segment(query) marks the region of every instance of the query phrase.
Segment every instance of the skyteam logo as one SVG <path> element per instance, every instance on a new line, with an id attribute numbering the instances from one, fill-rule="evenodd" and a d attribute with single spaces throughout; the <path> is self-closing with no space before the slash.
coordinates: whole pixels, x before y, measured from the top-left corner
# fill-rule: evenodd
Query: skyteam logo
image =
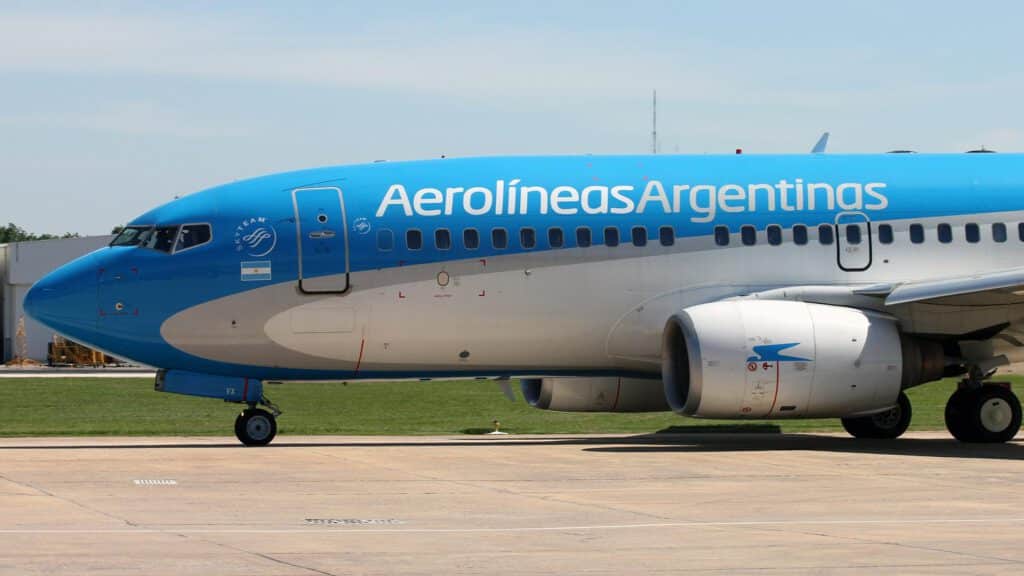
<path id="1" fill-rule="evenodd" d="M 244 220 L 235 230 L 234 239 L 236 250 L 252 257 L 262 257 L 271 253 L 276 246 L 277 238 L 276 230 L 266 217 L 255 217 Z"/>

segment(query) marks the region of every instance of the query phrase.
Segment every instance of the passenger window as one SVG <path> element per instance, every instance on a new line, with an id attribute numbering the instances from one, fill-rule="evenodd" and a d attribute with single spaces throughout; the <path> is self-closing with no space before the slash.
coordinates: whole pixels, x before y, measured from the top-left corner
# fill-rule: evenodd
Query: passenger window
<path id="1" fill-rule="evenodd" d="M 408 250 L 420 250 L 422 247 L 422 234 L 420 230 L 416 229 L 411 229 L 407 231 L 406 238 L 406 242 Z"/>
<path id="2" fill-rule="evenodd" d="M 437 229 L 435 232 L 435 247 L 439 250 L 449 250 L 451 247 L 451 235 L 449 229 Z"/>
<path id="3" fill-rule="evenodd" d="M 548 229 L 548 236 L 549 246 L 552 248 L 561 248 L 564 244 L 564 237 L 563 230 L 557 227 L 553 227 Z"/>
<path id="4" fill-rule="evenodd" d="M 659 228 L 659 241 L 662 246 L 670 246 L 674 245 L 675 237 L 675 233 L 674 229 L 670 226 L 663 226 Z"/>
<path id="5" fill-rule="evenodd" d="M 619 242 L 619 232 L 617 228 L 613 227 L 608 227 L 604 229 L 604 242 L 606 246 L 613 247 L 618 246 Z"/>
<path id="6" fill-rule="evenodd" d="M 974 223 L 967 223 L 965 226 L 965 238 L 968 243 L 978 243 L 980 240 L 980 229 L 978 224 Z"/>
<path id="7" fill-rule="evenodd" d="M 182 227 L 181 231 L 179 234 L 175 248 L 175 252 L 177 252 L 202 245 L 210 241 L 212 236 L 210 224 L 190 224 Z"/>
<path id="8" fill-rule="evenodd" d="M 730 242 L 730 234 L 728 228 L 725 226 L 716 226 L 714 229 L 714 236 L 716 245 L 721 246 L 728 246 Z"/>
<path id="9" fill-rule="evenodd" d="M 938 225 L 937 229 L 937 233 L 938 239 L 940 243 L 948 243 L 952 242 L 952 234 L 951 225 L 944 223 Z"/>
<path id="10" fill-rule="evenodd" d="M 756 244 L 756 230 L 753 226 L 749 225 L 745 225 L 741 227 L 741 240 L 744 245 L 750 246 Z"/>
<path id="11" fill-rule="evenodd" d="M 792 231 L 794 244 L 799 245 L 806 245 L 808 241 L 808 231 L 806 225 L 798 224 L 793 227 Z"/>
<path id="12" fill-rule="evenodd" d="M 766 229 L 767 238 L 769 245 L 780 245 L 782 242 L 782 230 L 780 226 L 776 225 L 769 225 Z"/>
<path id="13" fill-rule="evenodd" d="M 533 228 L 525 227 L 520 229 L 520 233 L 521 247 L 524 249 L 533 249 L 536 244 L 536 234 Z"/>
<path id="14" fill-rule="evenodd" d="M 1006 242 L 1007 238 L 1007 231 L 1005 223 L 992 223 L 992 237 L 994 242 L 1001 243 Z"/>
<path id="15" fill-rule="evenodd" d="M 912 243 L 919 244 L 924 242 L 924 232 L 922 224 L 912 224 L 909 228 L 910 239 Z"/>
<path id="16" fill-rule="evenodd" d="M 388 229 L 379 229 L 377 233 L 377 248 L 381 251 L 389 251 L 393 250 L 394 244 L 394 236 L 392 230 Z"/>
<path id="17" fill-rule="evenodd" d="M 178 233 L 178 226 L 170 227 L 157 227 L 151 235 L 147 238 L 146 247 L 166 253 L 170 253 L 175 244 Z"/>
<path id="18" fill-rule="evenodd" d="M 496 228 L 491 231 L 492 248 L 502 250 L 508 248 L 508 234 L 506 229 L 502 228 Z"/>
<path id="19" fill-rule="evenodd" d="M 636 246 L 641 247 L 646 246 L 647 242 L 647 232 L 646 228 L 642 227 L 633 227 L 631 231 L 632 243 Z"/>
<path id="20" fill-rule="evenodd" d="M 848 244 L 855 245 L 860 244 L 862 239 L 862 233 L 861 229 L 859 225 L 851 224 L 853 225 L 847 225 L 845 230 L 846 240 Z"/>
<path id="21" fill-rule="evenodd" d="M 1024 223 L 1020 223 L 1019 225 L 1018 223 L 1018 235 L 1020 240 L 1024 242 Z"/>
<path id="22" fill-rule="evenodd" d="M 468 228 L 463 231 L 463 243 L 465 248 L 469 250 L 476 250 L 479 246 L 479 232 L 474 228 Z"/>
<path id="23" fill-rule="evenodd" d="M 818 238 L 821 245 L 831 245 L 834 241 L 834 229 L 832 225 L 826 224 L 818 225 Z"/>
<path id="24" fill-rule="evenodd" d="M 879 242 L 883 244 L 891 244 L 894 238 L 892 226 L 888 224 L 881 224 L 878 228 L 878 234 Z"/>
<path id="25" fill-rule="evenodd" d="M 592 238 L 591 231 L 589 227 L 581 227 L 576 229 L 576 242 L 578 247 L 590 247 L 592 244 Z"/>

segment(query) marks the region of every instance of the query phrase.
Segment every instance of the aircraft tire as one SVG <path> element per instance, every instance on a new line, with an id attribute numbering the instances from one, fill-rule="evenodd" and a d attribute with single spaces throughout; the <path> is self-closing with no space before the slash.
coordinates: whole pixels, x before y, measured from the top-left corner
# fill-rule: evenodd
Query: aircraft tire
<path id="1" fill-rule="evenodd" d="M 902 435 L 908 429 L 912 416 L 912 408 L 909 399 L 904 393 L 900 392 L 896 406 L 884 412 L 861 417 L 840 419 L 844 428 L 854 438 L 882 439 L 894 439 Z"/>
<path id="2" fill-rule="evenodd" d="M 947 404 L 946 415 L 947 427 L 953 436 L 962 442 L 981 443 L 1004 443 L 1014 438 L 1021 426 L 1022 412 L 1020 401 L 1010 389 L 999 385 L 985 385 L 979 388 L 957 390 Z"/>
<path id="3" fill-rule="evenodd" d="M 256 408 L 249 408 L 239 414 L 235 422 L 235 435 L 245 446 L 266 446 L 275 438 L 277 431 L 276 418 L 268 411 Z"/>

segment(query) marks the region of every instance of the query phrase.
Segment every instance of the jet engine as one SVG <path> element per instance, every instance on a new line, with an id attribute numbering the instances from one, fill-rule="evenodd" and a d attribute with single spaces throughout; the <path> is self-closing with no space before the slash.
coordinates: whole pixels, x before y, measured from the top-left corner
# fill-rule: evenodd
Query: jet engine
<path id="1" fill-rule="evenodd" d="M 521 389 L 524 397 L 531 406 L 541 409 L 568 412 L 646 412 L 667 411 L 671 409 L 666 401 L 662 382 L 656 379 L 641 379 L 610 377 L 550 377 L 552 378 L 521 379 Z"/>
<path id="2" fill-rule="evenodd" d="M 944 377 L 945 356 L 942 344 L 901 334 L 895 319 L 883 314 L 846 307 L 790 301 L 738 300 L 710 303 L 687 308 L 669 319 L 663 333 L 662 376 L 666 399 L 674 411 L 688 416 L 728 418 L 846 417 L 880 411 L 895 405 L 900 390 Z"/>

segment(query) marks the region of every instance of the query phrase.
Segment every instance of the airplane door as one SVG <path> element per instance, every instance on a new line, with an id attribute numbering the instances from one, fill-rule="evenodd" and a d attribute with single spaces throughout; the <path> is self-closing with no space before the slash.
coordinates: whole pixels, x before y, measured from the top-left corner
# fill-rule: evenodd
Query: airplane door
<path id="1" fill-rule="evenodd" d="M 845 271 L 863 271 L 870 267 L 872 260 L 872 236 L 870 222 L 865 214 L 857 212 L 846 212 L 836 215 L 835 225 L 837 234 L 836 242 L 838 266 Z"/>
<path id="2" fill-rule="evenodd" d="M 344 293 L 349 287 L 349 252 L 345 211 L 341 189 L 335 187 L 312 187 L 292 190 L 296 222 L 298 257 L 298 278 L 300 290 L 306 293 Z"/>

